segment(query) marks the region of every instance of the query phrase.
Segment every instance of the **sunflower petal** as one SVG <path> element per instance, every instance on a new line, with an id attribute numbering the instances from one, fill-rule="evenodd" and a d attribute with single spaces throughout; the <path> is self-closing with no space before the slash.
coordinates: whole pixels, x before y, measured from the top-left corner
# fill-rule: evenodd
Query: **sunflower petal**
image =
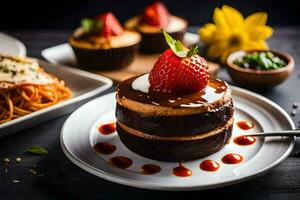
<path id="1" fill-rule="evenodd" d="M 267 21 L 268 16 L 267 13 L 263 12 L 259 12 L 255 13 L 249 16 L 245 19 L 245 24 L 246 26 L 250 26 L 265 25 Z"/>
<path id="2" fill-rule="evenodd" d="M 213 20 L 217 27 L 223 29 L 229 29 L 229 27 L 226 20 L 224 15 L 221 9 L 219 8 L 215 8 L 213 16 Z"/>
<path id="3" fill-rule="evenodd" d="M 228 25 L 232 28 L 235 27 L 241 27 L 243 24 L 244 19 L 242 14 L 237 10 L 229 6 L 225 5 L 223 7 L 222 5 L 222 10 Z"/>
<path id="4" fill-rule="evenodd" d="M 261 26 L 256 26 L 251 28 L 249 27 L 248 26 L 247 31 L 249 35 L 249 37 L 253 40 L 263 40 L 267 39 L 272 36 L 273 32 L 273 29 L 272 28 L 268 26 L 260 25 Z"/>
<path id="5" fill-rule="evenodd" d="M 246 46 L 246 49 L 244 50 L 266 50 L 268 49 L 268 45 L 267 44 L 264 40 L 260 40 L 256 41 L 251 40 L 249 41 L 248 42 Z"/>
<path id="6" fill-rule="evenodd" d="M 198 34 L 200 35 L 201 40 L 205 43 L 211 43 L 213 40 L 213 35 L 214 33 L 217 29 L 216 25 L 211 23 L 208 23 L 203 26 L 203 27 L 198 30 Z"/>

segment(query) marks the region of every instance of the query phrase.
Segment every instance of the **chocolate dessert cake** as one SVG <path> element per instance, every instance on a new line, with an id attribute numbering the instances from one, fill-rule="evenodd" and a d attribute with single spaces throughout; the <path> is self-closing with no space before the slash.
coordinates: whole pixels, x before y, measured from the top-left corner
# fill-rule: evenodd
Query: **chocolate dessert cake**
<path id="1" fill-rule="evenodd" d="M 139 90 L 136 90 L 132 87 L 139 82 L 148 78 L 148 74 L 142 76 L 131 78 L 121 83 L 118 88 L 117 93 L 117 105 L 116 109 L 117 123 L 117 131 L 123 143 L 135 153 L 154 159 L 165 161 L 183 161 L 203 157 L 219 150 L 227 143 L 231 135 L 233 120 L 233 106 L 230 93 L 230 90 L 225 82 L 220 80 L 210 80 L 205 90 L 200 92 L 181 96 L 163 95 L 151 92 L 145 93 Z"/>
<path id="2" fill-rule="evenodd" d="M 183 57 L 178 56 L 176 50 L 170 49 L 163 53 L 155 64 L 150 74 L 146 74 L 131 78 L 124 81 L 118 86 L 116 97 L 117 103 L 116 107 L 117 127 L 117 131 L 121 140 L 127 148 L 140 155 L 150 158 L 163 161 L 183 161 L 195 159 L 203 157 L 213 153 L 221 149 L 230 140 L 233 123 L 233 113 L 234 109 L 231 96 L 231 92 L 226 82 L 216 79 L 208 79 L 208 68 L 207 64 L 203 58 L 196 54 L 187 54 Z"/>

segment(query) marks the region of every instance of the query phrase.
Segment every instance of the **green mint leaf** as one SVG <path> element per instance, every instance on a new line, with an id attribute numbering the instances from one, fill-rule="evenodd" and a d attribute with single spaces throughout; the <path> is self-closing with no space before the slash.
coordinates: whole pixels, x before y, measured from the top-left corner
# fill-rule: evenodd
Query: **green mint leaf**
<path id="1" fill-rule="evenodd" d="M 192 47 L 187 53 L 187 57 L 190 57 L 199 53 L 199 49 L 198 46 L 194 46 L 196 47 Z"/>
<path id="2" fill-rule="evenodd" d="M 174 41 L 175 47 L 178 53 L 179 52 L 184 51 L 184 46 L 183 45 L 179 40 L 175 40 L 173 39 L 175 42 Z"/>
<path id="3" fill-rule="evenodd" d="M 100 21 L 95 19 L 86 18 L 81 21 L 81 26 L 86 33 L 95 33 L 100 31 L 102 26 L 101 22 Z"/>
<path id="4" fill-rule="evenodd" d="M 34 147 L 29 147 L 26 151 L 33 154 L 42 155 L 47 155 L 48 153 L 48 152 L 44 147 L 38 146 L 32 146 Z"/>
<path id="5" fill-rule="evenodd" d="M 171 36 L 165 31 L 163 31 L 164 36 L 167 43 L 170 47 L 173 52 L 179 57 L 183 57 L 182 58 L 187 56 L 187 51 L 184 49 L 186 49 L 182 43 L 178 40 L 173 39 L 172 36 Z"/>
<path id="6" fill-rule="evenodd" d="M 183 58 L 186 57 L 190 57 L 194 55 L 199 53 L 199 51 L 198 46 L 192 47 L 192 48 L 188 50 L 181 42 L 182 41 L 176 40 L 165 31 L 163 31 L 164 36 L 167 43 L 170 47 L 173 52 L 179 57 Z"/>

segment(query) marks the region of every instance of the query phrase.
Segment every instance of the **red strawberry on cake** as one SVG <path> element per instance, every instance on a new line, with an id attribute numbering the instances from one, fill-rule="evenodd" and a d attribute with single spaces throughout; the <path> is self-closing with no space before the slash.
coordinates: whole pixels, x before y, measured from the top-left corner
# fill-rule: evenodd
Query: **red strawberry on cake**
<path id="1" fill-rule="evenodd" d="M 203 58 L 198 55 L 198 48 L 196 47 L 189 49 L 183 46 L 181 42 L 172 38 L 170 35 L 164 32 L 166 40 L 170 48 L 163 52 L 154 65 L 150 73 L 131 78 L 122 82 L 118 87 L 116 96 L 117 102 L 116 110 L 117 124 L 117 130 L 121 140 L 127 148 L 138 154 L 150 158 L 163 161 L 184 161 L 204 157 L 219 150 L 230 140 L 233 123 L 233 105 L 230 90 L 226 82 L 216 79 L 209 79 L 208 68 L 208 64 Z"/>
<path id="2" fill-rule="evenodd" d="M 168 49 L 162 54 L 154 65 L 150 73 L 149 79 L 151 87 L 149 88 L 153 91 L 160 92 L 174 93 L 172 94 L 188 93 L 195 92 L 203 90 L 206 86 L 208 82 L 209 76 L 208 69 L 208 65 L 206 61 L 201 57 L 197 53 L 197 48 L 196 50 L 193 48 L 182 55 L 180 55 L 183 50 L 183 45 L 172 38 L 165 32 L 164 33 L 171 42 L 172 49 Z"/>

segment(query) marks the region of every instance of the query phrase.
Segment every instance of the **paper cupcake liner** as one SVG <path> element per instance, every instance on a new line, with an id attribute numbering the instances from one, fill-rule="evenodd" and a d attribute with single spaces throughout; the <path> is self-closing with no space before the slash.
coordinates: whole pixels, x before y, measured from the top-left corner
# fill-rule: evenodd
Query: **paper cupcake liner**
<path id="1" fill-rule="evenodd" d="M 120 69 L 120 68 L 128 66 L 129 64 L 133 62 L 136 53 L 139 47 L 139 44 L 135 44 L 130 46 L 117 48 L 105 49 L 91 49 L 79 48 L 71 45 L 75 53 L 77 62 L 80 67 L 80 68 L 92 70 L 97 70 L 101 71 L 106 70 L 113 70 Z"/>

